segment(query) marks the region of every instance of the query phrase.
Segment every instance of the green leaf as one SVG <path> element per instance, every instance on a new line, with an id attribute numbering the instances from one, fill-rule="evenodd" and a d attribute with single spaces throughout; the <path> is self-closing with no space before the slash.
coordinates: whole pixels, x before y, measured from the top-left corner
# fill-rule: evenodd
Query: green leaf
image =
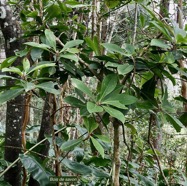
<path id="1" fill-rule="evenodd" d="M 84 93 L 86 94 L 93 99 L 95 97 L 92 95 L 92 91 L 81 81 L 77 79 L 73 78 L 72 79 L 72 85 L 76 88 L 80 90 Z"/>
<path id="2" fill-rule="evenodd" d="M 100 154 L 103 159 L 104 157 L 104 150 L 100 143 L 95 139 L 92 137 L 91 136 L 91 140 L 93 144 L 96 149 Z"/>
<path id="3" fill-rule="evenodd" d="M 20 154 L 20 159 L 23 165 L 27 171 L 31 174 L 34 179 L 38 181 L 41 186 L 45 186 L 49 184 L 49 180 L 50 174 L 43 168 L 41 164 L 34 159 L 34 157 L 27 155 Z"/>
<path id="4" fill-rule="evenodd" d="M 18 80 L 19 79 L 12 76 L 4 75 L 0 75 L 0 79 L 14 79 Z"/>
<path id="5" fill-rule="evenodd" d="M 179 120 L 175 117 L 174 117 L 171 115 L 167 113 L 166 114 L 167 120 L 170 122 L 177 132 L 180 132 L 181 130 L 181 128 L 185 128 L 185 126 L 179 121 L 181 120 Z"/>
<path id="6" fill-rule="evenodd" d="M 116 88 L 118 79 L 117 78 L 116 74 L 110 74 L 106 76 L 103 81 L 101 85 L 101 90 L 99 96 L 99 100 L 101 100 L 110 93 Z"/>
<path id="7" fill-rule="evenodd" d="M 110 7 L 111 9 L 116 7 L 118 4 L 119 6 L 120 0 L 105 0 L 105 3 L 109 9 Z"/>
<path id="8" fill-rule="evenodd" d="M 62 13 L 61 8 L 60 9 L 59 5 L 55 4 L 51 4 L 53 5 L 47 7 L 47 8 L 44 12 L 44 13 L 46 16 L 46 17 L 45 21 L 49 19 L 52 20 L 52 18 L 59 17 L 61 17 Z"/>
<path id="9" fill-rule="evenodd" d="M 100 103 L 103 104 L 112 105 L 112 106 L 122 109 L 129 109 L 127 107 L 118 100 L 115 100 L 114 98 L 114 101 L 112 97 L 110 98 L 109 99 L 102 102 Z"/>
<path id="10" fill-rule="evenodd" d="M 47 92 L 58 95 L 58 93 L 59 95 L 61 91 L 54 88 L 54 85 L 55 87 L 56 83 L 54 83 L 50 81 L 51 82 L 46 82 L 39 84 L 36 85 L 36 88 L 39 88 L 45 90 Z"/>
<path id="11" fill-rule="evenodd" d="M 109 178 L 109 174 L 106 173 L 95 168 L 92 168 L 92 172 L 94 176 L 101 178 Z M 102 158 L 102 160 L 103 160 L 103 159 Z"/>
<path id="12" fill-rule="evenodd" d="M 88 109 L 89 113 L 102 112 L 103 112 L 103 108 L 102 107 L 97 105 L 97 104 L 91 102 L 87 102 L 87 111 Z"/>
<path id="13" fill-rule="evenodd" d="M 25 92 L 27 92 L 34 89 L 35 88 L 35 84 L 31 82 L 25 82 L 24 86 Z"/>
<path id="14" fill-rule="evenodd" d="M 56 51 L 56 37 L 52 31 L 48 29 L 45 30 L 45 34 L 47 41 L 48 41 L 50 46 Z"/>
<path id="15" fill-rule="evenodd" d="M 95 120 L 94 118 L 90 117 L 89 118 L 85 117 L 83 118 L 84 120 L 84 124 L 89 133 L 91 133 L 96 129 L 97 129 L 99 125 L 98 124 Z"/>
<path id="16" fill-rule="evenodd" d="M 23 44 L 33 47 L 38 48 L 49 51 L 49 50 L 51 47 L 45 44 L 41 44 L 34 42 L 27 42 Z"/>
<path id="17" fill-rule="evenodd" d="M 77 146 L 83 141 L 82 138 L 78 138 L 80 139 L 69 140 L 63 143 L 60 148 L 62 151 L 68 151 L 72 150 Z"/>
<path id="18" fill-rule="evenodd" d="M 23 93 L 24 89 L 22 88 L 16 88 L 18 89 L 13 89 L 7 90 L 1 93 L 0 94 L 0 105 L 14 98 Z"/>
<path id="19" fill-rule="evenodd" d="M 60 53 L 70 48 L 72 48 L 81 44 L 85 41 L 81 40 L 73 40 L 68 42 L 64 45 L 64 46 L 62 50 L 61 49 Z"/>
<path id="20" fill-rule="evenodd" d="M 137 131 L 134 125 L 127 123 L 125 123 L 125 125 L 126 127 L 131 129 L 131 133 L 134 135 L 137 134 Z"/>
<path id="21" fill-rule="evenodd" d="M 125 51 L 117 45 L 116 44 L 108 43 L 103 43 L 102 45 L 105 49 L 111 53 L 115 53 L 113 52 L 119 53 L 123 55 L 125 55 Z"/>
<path id="22" fill-rule="evenodd" d="M 88 37 L 86 37 L 85 40 L 87 44 L 95 53 L 95 54 L 99 56 L 101 52 L 100 53 L 100 48 L 99 43 L 97 37 L 93 37 L 95 38 L 92 42 L 92 39 Z"/>
<path id="23" fill-rule="evenodd" d="M 75 54 L 80 52 L 80 50 L 76 48 L 70 48 L 66 50 L 68 51 L 67 52 L 74 54 Z"/>
<path id="24" fill-rule="evenodd" d="M 28 59 L 26 58 L 24 58 L 22 64 L 23 62 L 23 68 L 25 72 L 29 72 L 28 71 L 30 67 L 30 63 Z"/>
<path id="25" fill-rule="evenodd" d="M 6 58 L 0 65 L 0 69 L 2 69 L 6 67 L 9 67 L 17 58 L 17 56 L 11 56 L 13 57 Z"/>
<path id="26" fill-rule="evenodd" d="M 179 119 L 184 126 L 187 127 L 187 113 L 185 111 L 179 118 Z"/>
<path id="27" fill-rule="evenodd" d="M 150 71 L 148 71 L 144 72 L 141 76 L 142 78 L 141 79 L 141 83 L 140 85 L 142 88 L 143 84 L 144 84 L 148 81 L 153 78 L 154 74 L 154 73 Z"/>
<path id="28" fill-rule="evenodd" d="M 68 159 L 64 159 L 62 162 L 68 169 L 75 173 L 77 173 L 83 175 L 87 175 L 92 173 L 92 169 L 90 167 L 80 163 L 72 161 Z"/>
<path id="29" fill-rule="evenodd" d="M 18 74 L 20 76 L 24 75 L 23 74 L 19 68 L 14 67 L 10 67 L 8 68 L 4 68 L 3 67 L 2 72 L 12 72 Z"/>
<path id="30" fill-rule="evenodd" d="M 71 53 L 67 54 L 61 54 L 60 57 L 67 59 L 74 60 L 72 61 L 78 62 L 78 56 L 76 54 L 72 54 Z"/>
<path id="31" fill-rule="evenodd" d="M 134 67 L 133 65 L 125 64 L 123 65 L 118 65 L 117 69 L 119 74 L 124 75 L 125 75 L 132 71 Z"/>
<path id="32" fill-rule="evenodd" d="M 79 107 L 77 108 L 84 107 L 85 107 L 85 103 L 84 103 L 80 100 L 76 98 L 71 96 L 66 96 L 68 97 L 64 98 L 64 101 L 74 107 Z"/>
<path id="33" fill-rule="evenodd" d="M 55 63 L 53 63 L 50 61 L 42 61 L 44 62 L 40 62 L 33 66 L 28 70 L 27 74 L 29 74 L 34 71 L 45 68 L 50 67 L 56 66 L 55 65 Z"/>
<path id="34" fill-rule="evenodd" d="M 135 49 L 133 45 L 125 43 L 122 45 L 122 48 L 124 48 L 126 52 L 126 56 L 131 56 L 135 53 Z"/>
<path id="35" fill-rule="evenodd" d="M 136 102 L 137 100 L 137 98 L 133 96 L 129 95 L 125 93 L 121 94 L 111 94 L 109 98 L 103 100 L 102 103 L 108 103 L 109 105 L 110 101 L 112 103 L 115 99 L 115 101 L 119 101 L 121 104 L 126 105 L 130 105 Z"/>
<path id="36" fill-rule="evenodd" d="M 136 174 L 141 181 L 147 186 L 155 186 L 154 182 L 150 181 L 147 177 L 143 176 L 140 174 L 136 173 Z"/>
<path id="37" fill-rule="evenodd" d="M 103 135 L 93 135 L 95 136 L 102 141 L 108 143 L 110 143 L 110 139 L 109 136 Z"/>
<path id="38" fill-rule="evenodd" d="M 163 40 L 159 39 L 152 39 L 151 42 L 150 46 L 151 45 L 152 46 L 156 46 L 161 48 L 168 49 L 170 48 L 170 46 L 166 44 L 165 43 Z"/>
<path id="39" fill-rule="evenodd" d="M 30 53 L 31 57 L 34 62 L 41 58 L 42 58 L 42 54 L 44 51 L 42 49 L 38 48 L 32 48 Z"/>
<path id="40" fill-rule="evenodd" d="M 123 123 L 125 122 L 125 117 L 122 112 L 118 111 L 120 110 L 114 109 L 112 108 L 107 106 L 103 106 L 104 110 L 111 116 L 119 120 Z"/>

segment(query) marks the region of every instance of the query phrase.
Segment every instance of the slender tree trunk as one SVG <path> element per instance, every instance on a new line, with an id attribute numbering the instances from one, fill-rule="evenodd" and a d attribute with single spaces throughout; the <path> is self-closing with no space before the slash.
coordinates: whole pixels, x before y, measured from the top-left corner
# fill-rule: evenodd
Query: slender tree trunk
<path id="1" fill-rule="evenodd" d="M 118 121 L 116 120 L 115 119 L 113 124 L 114 130 L 114 142 L 113 146 L 114 144 L 113 151 L 113 167 L 112 182 L 112 186 L 120 186 L 119 178 L 120 176 L 120 169 L 121 165 L 120 154 L 120 125 Z"/>
<path id="2" fill-rule="evenodd" d="M 157 116 L 156 114 L 150 114 L 150 120 L 152 127 L 153 132 L 152 130 L 153 135 L 152 138 L 153 146 L 155 149 L 160 150 L 161 146 L 162 138 L 162 131 L 160 127 L 158 127 Z M 160 5 L 160 10 L 159 15 L 160 13 L 160 19 L 165 18 L 163 17 L 168 17 L 169 13 L 169 0 L 161 0 Z M 161 87 L 162 82 L 161 82 L 162 80 L 157 79 L 157 85 L 155 86 L 160 87 Z M 157 113 L 156 109 L 154 112 Z"/>
<path id="3" fill-rule="evenodd" d="M 7 103 L 6 124 L 5 145 L 5 160 L 11 162 L 18 158 L 19 154 L 21 151 L 22 144 L 21 141 L 21 131 L 23 116 L 22 118 L 24 107 L 24 97 L 21 95 Z M 14 55 L 15 50 L 19 50 L 21 47 L 21 42 L 18 38 L 20 33 L 20 29 L 17 24 L 16 19 L 13 17 L 12 12 L 10 8 L 7 4 L 6 0 L 1 0 L 0 3 L 1 13 L 0 18 L 0 22 L 1 28 L 5 41 L 5 49 L 6 57 L 9 57 Z M 21 164 L 17 162 L 16 166 L 12 167 L 5 175 L 5 181 L 9 182 L 12 186 L 20 186 L 21 184 Z M 14 80 L 10 80 L 6 82 L 9 87 L 10 86 L 14 85 Z M 14 65 L 19 65 L 21 61 L 17 60 Z M 14 76 L 14 73 L 10 75 Z M 15 40 L 13 41 L 10 40 Z"/>
<path id="4" fill-rule="evenodd" d="M 46 98 L 43 110 L 42 121 L 41 120 L 41 125 L 38 138 L 37 141 L 39 142 L 45 138 L 45 135 L 49 135 L 52 134 L 53 128 L 53 123 L 51 121 L 51 116 L 52 112 L 50 108 L 52 108 L 51 105 L 52 104 L 51 94 L 48 94 Z M 48 156 L 50 145 L 49 141 L 47 140 L 42 144 L 43 146 L 43 148 L 37 153 L 39 153 L 43 156 L 39 157 L 43 160 Z M 32 186 L 40 186 L 38 182 L 31 177 L 30 176 L 29 184 L 27 185 Z"/>
<path id="5" fill-rule="evenodd" d="M 182 0 L 178 0 L 178 8 L 177 17 L 177 21 L 179 25 L 179 28 L 183 29 L 183 15 L 182 11 L 183 7 L 183 2 Z M 182 98 L 183 96 L 186 100 L 187 98 L 187 85 L 186 81 L 181 80 L 181 92 Z M 184 69 L 185 67 L 185 65 L 186 61 L 181 60 L 179 61 L 180 67 L 180 68 Z M 186 159 L 185 163 L 186 177 L 187 175 L 187 148 L 186 150 Z M 183 103 L 184 111 L 185 112 L 187 112 L 187 103 Z"/>

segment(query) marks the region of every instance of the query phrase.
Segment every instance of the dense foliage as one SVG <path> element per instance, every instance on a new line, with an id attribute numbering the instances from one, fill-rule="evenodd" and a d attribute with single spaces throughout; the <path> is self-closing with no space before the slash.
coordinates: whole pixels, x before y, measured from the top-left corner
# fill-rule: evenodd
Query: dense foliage
<path id="1" fill-rule="evenodd" d="M 106 0 L 96 4 L 91 1 L 81 1 L 69 0 L 63 1 L 43 0 L 38 3 L 34 1 L 13 1 L 9 2 L 20 22 L 23 35 L 21 39 L 24 39 L 23 50 L 16 51 L 14 56 L 5 59 L 1 64 L 0 69 L 7 75 L 0 75 L 0 79 L 15 79 L 14 86 L 2 86 L 0 94 L 0 104 L 4 104 L 8 101 L 24 93 L 26 101 L 26 106 L 34 107 L 33 113 L 29 113 L 33 119 L 35 123 L 27 122 L 27 128 L 22 131 L 22 138 L 26 140 L 19 158 L 14 163 L 5 161 L 1 152 L 1 185 L 9 185 L 2 180 L 4 175 L 17 161 L 21 162 L 27 173 L 28 181 L 30 176 L 42 186 L 54 184 L 50 180 L 50 176 L 66 176 L 73 175 L 77 177 L 76 185 L 187 185 L 187 160 L 185 147 L 186 143 L 186 112 L 183 112 L 183 105 L 187 100 L 180 94 L 173 96 L 170 92 L 168 85 L 175 86 L 180 83 L 177 79 L 187 80 L 186 68 L 181 68 L 180 63 L 186 59 L 187 29 L 180 28 L 175 20 L 160 18 L 149 1 L 114 1 Z M 49 119 L 53 129 L 48 133 L 44 133 L 44 137 L 41 141 L 37 140 L 38 134 L 41 129 L 38 121 L 42 120 L 39 113 L 46 97 L 48 97 L 45 109 L 49 110 L 50 115 Z M 50 148 L 47 156 L 41 153 L 46 140 L 50 143 Z M 4 134 L 2 132 L 1 148 L 3 153 Z M 14 65 L 17 59 L 23 62 L 19 65 Z"/>

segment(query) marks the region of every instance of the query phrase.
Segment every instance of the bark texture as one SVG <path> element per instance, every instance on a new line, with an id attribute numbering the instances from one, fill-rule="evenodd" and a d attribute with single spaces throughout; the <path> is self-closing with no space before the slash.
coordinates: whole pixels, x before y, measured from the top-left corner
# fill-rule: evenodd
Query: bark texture
<path id="1" fill-rule="evenodd" d="M 7 103 L 6 125 L 5 146 L 5 160 L 11 162 L 18 158 L 19 154 L 21 151 L 22 144 L 21 143 L 21 134 L 22 118 L 24 107 L 24 97 L 21 95 Z M 19 37 L 20 31 L 20 30 L 16 21 L 16 20 L 13 15 L 11 9 L 7 4 L 8 3 L 4 0 L 0 2 L 0 24 L 1 28 L 5 41 L 5 49 L 6 57 L 9 57 L 14 55 L 15 50 L 17 50 L 21 48 L 21 41 L 16 39 Z M 17 162 L 16 166 L 12 167 L 5 175 L 5 181 L 9 182 L 11 186 L 20 186 L 21 184 L 21 164 Z M 14 80 L 10 80 L 6 82 L 9 87 L 10 86 L 14 85 Z M 17 60 L 14 65 L 19 65 L 21 61 Z M 14 76 L 13 74 L 10 75 Z"/>

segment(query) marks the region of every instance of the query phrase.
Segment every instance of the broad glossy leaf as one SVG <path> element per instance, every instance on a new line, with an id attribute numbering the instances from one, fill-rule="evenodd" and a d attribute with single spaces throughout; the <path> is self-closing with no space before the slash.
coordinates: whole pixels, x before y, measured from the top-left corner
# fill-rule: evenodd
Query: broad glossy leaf
<path id="1" fill-rule="evenodd" d="M 72 150 L 77 146 L 83 141 L 82 138 L 78 138 L 80 139 L 69 140 L 63 143 L 60 148 L 62 151 L 68 151 Z"/>
<path id="2" fill-rule="evenodd" d="M 104 150 L 100 143 L 95 139 L 92 137 L 91 136 L 91 140 L 93 144 L 96 149 L 100 154 L 103 159 L 104 157 Z"/>
<path id="3" fill-rule="evenodd" d="M 44 90 L 49 93 L 56 94 L 56 95 L 60 94 L 60 90 L 55 89 L 54 86 L 57 84 L 55 83 L 54 83 L 50 81 L 51 82 L 47 82 L 39 84 L 36 85 L 36 88 L 39 88 Z"/>
<path id="4" fill-rule="evenodd" d="M 85 117 L 84 118 L 84 124 L 89 133 L 91 133 L 96 129 L 97 129 L 99 125 L 98 124 L 95 120 L 94 118 L 90 117 L 89 118 Z"/>
<path id="5" fill-rule="evenodd" d="M 23 68 L 26 73 L 28 71 L 30 67 L 30 63 L 28 59 L 26 58 L 24 58 L 22 64 L 23 62 Z"/>
<path id="6" fill-rule="evenodd" d="M 101 100 L 106 96 L 109 94 L 116 88 L 117 84 L 118 81 L 117 76 L 116 74 L 110 74 L 106 76 L 103 81 L 101 85 L 100 95 L 99 96 L 99 100 Z"/>
<path id="7" fill-rule="evenodd" d="M 81 174 L 83 175 L 87 175 L 92 173 L 92 169 L 90 167 L 80 163 L 73 161 L 72 161 L 68 159 L 64 159 L 62 162 L 68 169 L 75 173 Z"/>
<path id="8" fill-rule="evenodd" d="M 125 51 L 117 45 L 116 44 L 108 43 L 103 43 L 102 45 L 105 49 L 111 53 L 115 53 L 113 52 L 119 53 L 123 55 L 125 55 Z"/>
<path id="9" fill-rule="evenodd" d="M 66 50 L 68 51 L 67 52 L 74 54 L 75 54 L 80 52 L 80 50 L 76 48 L 70 48 Z"/>
<path id="10" fill-rule="evenodd" d="M 91 102 L 87 102 L 87 111 L 88 109 L 89 113 L 102 112 L 103 112 L 103 108 L 102 107 L 97 105 L 97 104 Z"/>
<path id="11" fill-rule="evenodd" d="M 55 63 L 53 63 L 50 61 L 42 61 L 44 62 L 39 62 L 39 63 L 33 66 L 28 70 L 27 74 L 28 74 L 34 71 L 45 68 L 50 67 L 56 66 L 55 65 Z"/>
<path id="12" fill-rule="evenodd" d="M 94 40 L 90 39 L 92 38 L 86 37 L 85 40 L 88 46 L 94 51 L 96 55 L 100 55 L 100 51 L 99 48 L 98 43 L 95 43 Z"/>
<path id="13" fill-rule="evenodd" d="M 17 80 L 19 79 L 12 76 L 4 75 L 0 75 L 0 79 L 17 79 Z"/>
<path id="14" fill-rule="evenodd" d="M 38 48 L 32 48 L 31 51 L 30 56 L 31 54 L 31 57 L 34 62 L 41 58 L 42 56 L 43 51 L 44 52 L 42 49 Z"/>
<path id="15" fill-rule="evenodd" d="M 111 116 L 119 120 L 123 123 L 125 122 L 125 117 L 122 112 L 118 111 L 120 110 L 114 109 L 112 108 L 107 106 L 103 106 L 104 110 Z"/>
<path id="16" fill-rule="evenodd" d="M 110 98 L 109 99 L 102 102 L 100 103 L 103 104 L 109 105 L 122 109 L 129 109 L 127 107 L 118 100 L 114 100 L 116 99 L 112 100 L 113 98 L 112 97 Z"/>
<path id="17" fill-rule="evenodd" d="M 124 75 L 125 75 L 132 71 L 134 67 L 133 65 L 125 64 L 123 65 L 118 65 L 117 69 L 119 74 Z"/>
<path id="18" fill-rule="evenodd" d="M 72 48 L 81 44 L 85 41 L 81 40 L 73 40 L 68 42 L 64 45 L 64 46 L 62 50 L 61 49 L 60 53 L 70 48 Z"/>
<path id="19" fill-rule="evenodd" d="M 80 90 L 84 93 L 88 95 L 89 97 L 94 98 L 93 94 L 92 96 L 92 91 L 81 81 L 77 79 L 73 78 L 72 79 L 72 85 L 76 88 Z"/>
<path id="20" fill-rule="evenodd" d="M 76 98 L 71 96 L 66 96 L 68 97 L 64 98 L 64 101 L 69 104 L 73 106 L 74 107 L 78 107 L 78 108 L 87 106 L 84 104 L 86 103 L 84 103 L 80 100 Z"/>
<path id="21" fill-rule="evenodd" d="M 102 141 L 108 143 L 110 143 L 110 139 L 109 136 L 103 135 L 93 135 L 95 136 L 101 140 Z"/>
<path id="22" fill-rule="evenodd" d="M 67 54 L 61 54 L 60 57 L 67 59 L 74 60 L 72 61 L 78 62 L 78 56 L 76 54 L 72 54 L 71 53 Z"/>
<path id="23" fill-rule="evenodd" d="M 27 171 L 31 174 L 34 179 L 38 181 L 41 186 L 45 186 L 49 184 L 49 180 L 50 174 L 44 169 L 40 163 L 36 161 L 34 157 L 27 155 L 20 154 L 20 159 L 23 165 Z"/>
<path id="24" fill-rule="evenodd" d="M 48 29 L 45 30 L 45 34 L 47 41 L 48 41 L 50 46 L 55 50 L 56 50 L 56 37 L 52 31 Z"/>
<path id="25" fill-rule="evenodd" d="M 109 174 L 106 173 L 98 169 L 94 168 L 92 168 L 92 172 L 94 176 L 101 178 L 109 178 Z"/>
<path id="26" fill-rule="evenodd" d="M 51 47 L 45 44 L 41 44 L 33 42 L 27 42 L 23 44 L 33 47 L 38 48 L 49 51 L 49 50 Z"/>
<path id="27" fill-rule="evenodd" d="M 141 88 L 143 85 L 144 84 L 154 76 L 153 72 L 149 71 L 144 72 L 141 76 L 142 77 L 141 80 Z"/>
<path id="28" fill-rule="evenodd" d="M 180 120 L 173 116 L 167 113 L 166 114 L 167 120 L 170 122 L 177 132 L 180 132 L 181 130 L 181 128 L 185 128 L 185 127 L 180 121 Z"/>
<path id="29" fill-rule="evenodd" d="M 25 91 L 26 92 L 27 92 L 34 89 L 35 88 L 35 84 L 31 82 L 25 82 L 24 86 L 23 84 Z"/>
<path id="30" fill-rule="evenodd" d="M 11 56 L 13 57 L 6 58 L 0 65 L 0 69 L 2 69 L 6 67 L 9 67 L 17 58 L 17 56 Z"/>
<path id="31" fill-rule="evenodd" d="M 121 104 L 126 105 L 130 105 L 136 102 L 137 100 L 137 98 L 133 96 L 129 95 L 125 93 L 121 94 L 115 94 L 109 97 L 108 99 L 102 101 L 104 102 L 101 103 L 105 102 L 103 103 L 108 103 L 113 101 L 115 100 L 120 102 Z"/>
<path id="32" fill-rule="evenodd" d="M 151 42 L 150 46 L 151 45 L 152 46 L 156 46 L 161 48 L 168 49 L 171 47 L 162 40 L 160 39 L 152 39 Z"/>
<path id="33" fill-rule="evenodd" d="M 18 89 L 13 89 L 7 90 L 1 93 L 0 94 L 0 105 L 7 102 L 8 101 L 16 97 L 24 92 L 24 88 L 16 88 Z"/>
<path id="34" fill-rule="evenodd" d="M 18 74 L 20 76 L 24 75 L 23 74 L 22 71 L 18 68 L 14 67 L 10 67 L 8 68 L 4 68 L 3 67 L 2 72 L 12 72 Z"/>

